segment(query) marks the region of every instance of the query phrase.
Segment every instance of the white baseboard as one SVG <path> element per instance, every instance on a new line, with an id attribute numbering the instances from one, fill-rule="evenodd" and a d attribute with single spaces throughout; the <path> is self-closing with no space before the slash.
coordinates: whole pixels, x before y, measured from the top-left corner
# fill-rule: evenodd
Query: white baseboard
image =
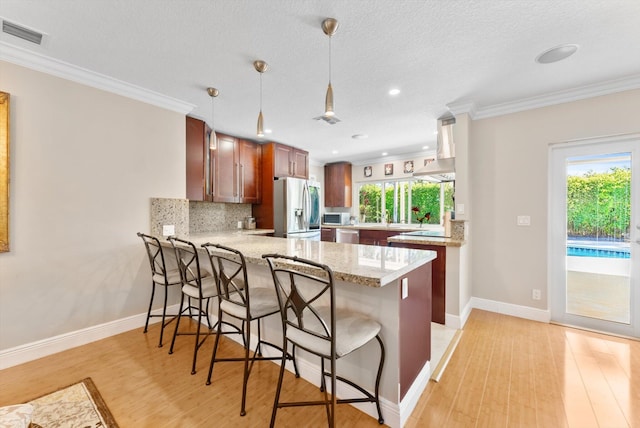
<path id="1" fill-rule="evenodd" d="M 146 319 L 146 313 L 136 315 L 60 335 L 0 351 L 0 370 L 27 362 L 99 340 L 134 329 L 143 327 Z M 180 306 L 176 304 L 167 308 L 167 313 L 176 313 Z M 162 315 L 162 309 L 158 309 L 151 312 L 155 315 Z M 150 324 L 159 322 L 160 318 L 155 317 L 150 319 Z"/>
<path id="2" fill-rule="evenodd" d="M 496 301 L 474 297 L 472 297 L 470 303 L 470 307 L 497 313 L 513 316 L 540 322 L 549 323 L 550 321 L 550 311 L 546 310 Z"/>

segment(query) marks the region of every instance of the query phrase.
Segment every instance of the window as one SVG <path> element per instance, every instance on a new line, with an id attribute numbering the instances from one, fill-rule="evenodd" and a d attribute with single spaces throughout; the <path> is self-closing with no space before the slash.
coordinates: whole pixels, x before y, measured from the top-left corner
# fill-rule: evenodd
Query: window
<path id="1" fill-rule="evenodd" d="M 453 211 L 454 182 L 437 183 L 413 179 L 411 180 L 390 180 L 382 182 L 363 183 L 359 186 L 359 205 L 360 223 L 374 223 L 432 224 L 437 225 L 442 224 L 445 211 Z"/>

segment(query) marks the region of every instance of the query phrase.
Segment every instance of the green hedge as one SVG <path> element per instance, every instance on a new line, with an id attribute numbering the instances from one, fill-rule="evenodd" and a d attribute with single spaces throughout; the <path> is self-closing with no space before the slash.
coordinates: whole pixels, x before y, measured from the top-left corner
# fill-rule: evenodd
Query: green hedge
<path id="1" fill-rule="evenodd" d="M 602 173 L 591 172 L 583 176 L 569 176 L 567 180 L 567 228 L 569 236 L 600 237 L 618 239 L 628 237 L 630 230 L 630 196 L 631 170 L 626 168 L 612 168 L 610 172 Z"/>

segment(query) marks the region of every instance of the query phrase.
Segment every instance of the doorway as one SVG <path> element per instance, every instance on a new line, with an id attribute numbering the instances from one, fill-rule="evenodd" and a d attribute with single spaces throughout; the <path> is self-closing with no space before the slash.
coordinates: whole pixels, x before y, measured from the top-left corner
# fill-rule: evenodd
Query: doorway
<path id="1" fill-rule="evenodd" d="M 640 252 L 640 135 L 557 144 L 551 147 L 549 192 L 550 198 L 549 237 L 549 273 L 551 318 L 553 322 L 609 333 L 634 337 L 640 336 L 640 294 L 639 288 Z"/>

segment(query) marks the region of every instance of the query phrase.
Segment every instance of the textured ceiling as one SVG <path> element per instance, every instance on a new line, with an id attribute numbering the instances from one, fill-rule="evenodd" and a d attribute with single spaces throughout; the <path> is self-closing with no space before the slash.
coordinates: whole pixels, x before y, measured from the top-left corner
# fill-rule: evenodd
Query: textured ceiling
<path id="1" fill-rule="evenodd" d="M 43 46 L 36 46 L 2 33 L 0 41 L 21 47 L 196 105 L 191 115 L 211 121 L 211 103 L 205 87 L 214 86 L 221 91 L 215 105 L 216 130 L 254 139 L 259 105 L 259 75 L 251 64 L 256 59 L 265 60 L 271 68 L 263 75 L 263 110 L 266 127 L 274 131 L 266 138 L 307 149 L 316 162 L 378 158 L 383 150 L 391 156 L 419 152 L 426 145 L 435 146 L 436 119 L 448 111 L 447 105 L 472 102 L 477 110 L 570 89 L 640 76 L 640 0 L 480 0 L 476 1 L 302 0 L 0 0 L 0 17 L 46 34 Z M 335 125 L 312 120 L 323 113 L 324 97 L 329 75 L 329 40 L 319 26 L 325 17 L 335 17 L 341 24 L 332 42 L 332 76 L 336 116 L 343 121 Z M 563 62 L 545 65 L 536 64 L 533 59 L 544 50 L 565 43 L 579 44 L 579 52 Z M 391 98 L 387 91 L 396 86 L 402 92 Z M 369 139 L 353 140 L 353 134 L 368 134 Z"/>

